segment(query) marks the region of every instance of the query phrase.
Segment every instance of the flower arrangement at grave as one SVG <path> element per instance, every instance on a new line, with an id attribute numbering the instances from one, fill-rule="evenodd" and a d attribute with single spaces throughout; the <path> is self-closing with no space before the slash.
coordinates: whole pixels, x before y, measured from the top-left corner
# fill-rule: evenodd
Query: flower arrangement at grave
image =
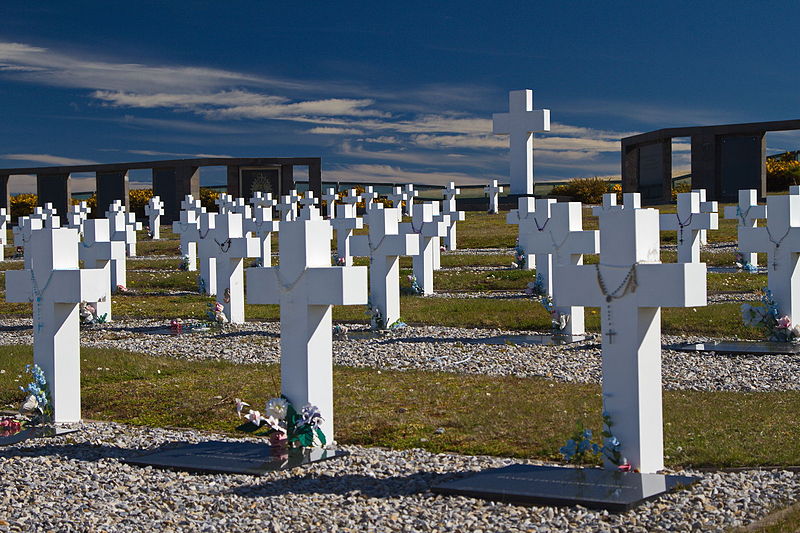
<path id="1" fill-rule="evenodd" d="M 190 259 L 188 255 L 183 255 L 181 259 L 181 261 L 179 265 L 179 270 L 184 271 L 188 271 L 189 269 L 189 265 Z"/>
<path id="2" fill-rule="evenodd" d="M 16 418 L 10 417 L 5 417 L 0 420 L 0 437 L 7 437 L 15 434 L 21 431 L 22 427 L 22 422 Z"/>
<path id="3" fill-rule="evenodd" d="M 535 281 L 526 288 L 525 293 L 531 296 L 543 306 L 550 315 L 551 319 L 551 328 L 554 334 L 564 330 L 569 321 L 570 315 L 566 313 L 560 313 L 554 304 L 551 296 L 547 294 L 542 275 L 537 273 Z"/>
<path id="4" fill-rule="evenodd" d="M 274 447 L 285 447 L 306 448 L 316 446 L 323 446 L 327 443 L 326 438 L 320 427 L 324 421 L 318 407 L 310 404 L 305 405 L 298 411 L 284 396 L 267 400 L 264 413 L 250 409 L 244 418 L 248 421 L 237 429 L 260 435 L 267 436 Z M 237 397 L 235 401 L 237 414 L 241 418 L 244 407 L 250 406 Z"/>
<path id="5" fill-rule="evenodd" d="M 525 266 L 526 260 L 525 251 L 521 246 L 517 245 L 515 248 L 515 260 L 511 264 L 512 268 L 523 269 Z"/>
<path id="6" fill-rule="evenodd" d="M 742 318 L 745 325 L 761 329 L 768 340 L 776 342 L 791 342 L 796 343 L 800 342 L 800 325 L 792 325 L 791 317 L 787 315 L 781 316 L 776 303 L 769 288 L 764 290 L 761 300 L 762 305 L 742 304 L 741 309 Z"/>
<path id="7" fill-rule="evenodd" d="M 340 257 L 337 252 L 333 252 L 331 255 L 331 264 L 334 266 L 346 266 L 346 258 L 344 257 Z"/>
<path id="8" fill-rule="evenodd" d="M 370 328 L 374 330 L 384 329 L 386 325 L 383 319 L 382 313 L 379 308 L 373 306 L 371 302 L 368 302 L 367 307 L 366 313 L 369 317 L 370 321 Z"/>
<path id="9" fill-rule="evenodd" d="M 178 335 L 182 333 L 183 326 L 183 322 L 181 318 L 177 318 L 170 321 L 170 330 L 173 335 Z"/>
<path id="10" fill-rule="evenodd" d="M 204 278 L 200 275 L 198 273 L 197 280 L 198 293 L 204 296 L 207 292 L 206 291 L 206 284 Z"/>
<path id="11" fill-rule="evenodd" d="M 737 267 L 739 269 L 749 273 L 757 273 L 758 268 L 748 262 L 743 254 L 738 251 L 735 255 L 735 264 Z"/>
<path id="12" fill-rule="evenodd" d="M 576 422 L 576 427 L 566 444 L 558 450 L 567 463 L 584 464 L 593 462 L 599 458 L 605 458 L 612 464 L 622 471 L 638 471 L 621 455 L 620 442 L 613 434 L 611 430 L 613 423 L 608 413 L 604 411 L 603 416 L 604 429 L 601 433 L 602 442 L 595 442 L 592 430 L 584 427 L 580 421 Z"/>
<path id="13" fill-rule="evenodd" d="M 96 307 L 87 302 L 83 301 L 80 304 L 80 309 L 79 313 L 82 324 L 92 325 L 93 324 L 103 324 L 107 322 L 107 313 L 100 315 L 97 314 Z"/>
<path id="14" fill-rule="evenodd" d="M 50 390 L 43 371 L 37 364 L 32 365 L 26 365 L 25 371 L 31 375 L 34 380 L 25 387 L 19 389 L 28 395 L 20 408 L 20 414 L 23 418 L 22 426 L 30 426 L 51 423 L 53 415 L 53 406 L 51 398 Z"/>
<path id="15" fill-rule="evenodd" d="M 399 317 L 396 321 L 389 325 L 388 325 L 386 329 L 390 330 L 394 330 L 401 329 L 407 327 L 407 324 L 400 318 Z"/>
<path id="16" fill-rule="evenodd" d="M 208 303 L 207 317 L 211 323 L 220 326 L 228 323 L 229 322 L 224 312 L 224 306 L 218 302 Z"/>
<path id="17" fill-rule="evenodd" d="M 129 289 L 126 286 L 119 284 L 116 287 L 116 292 L 119 294 L 129 294 L 127 295 L 133 294 L 133 291 Z"/>
<path id="18" fill-rule="evenodd" d="M 335 324 L 332 329 L 332 335 L 334 339 L 339 340 L 346 340 L 348 339 L 347 335 L 349 330 L 345 325 Z"/>
<path id="19" fill-rule="evenodd" d="M 419 295 L 423 294 L 423 289 L 419 285 L 415 276 L 413 275 L 408 275 L 407 278 L 411 286 L 407 287 L 403 287 L 402 290 L 403 293 L 409 295 Z"/>

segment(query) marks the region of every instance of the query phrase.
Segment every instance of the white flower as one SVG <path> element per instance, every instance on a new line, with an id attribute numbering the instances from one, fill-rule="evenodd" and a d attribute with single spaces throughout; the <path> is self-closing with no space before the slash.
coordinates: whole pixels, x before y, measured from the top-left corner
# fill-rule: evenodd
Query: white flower
<path id="1" fill-rule="evenodd" d="M 259 411 L 250 410 L 248 414 L 247 414 L 245 418 L 252 423 L 258 426 L 260 426 L 263 421 L 267 421 L 264 419 Z"/>
<path id="2" fill-rule="evenodd" d="M 279 432 L 287 433 L 286 428 L 281 425 L 281 420 L 278 419 L 272 416 L 270 416 L 264 420 L 269 427 Z"/>
<path id="3" fill-rule="evenodd" d="M 245 406 L 249 407 L 250 405 L 239 398 L 235 398 L 235 400 L 237 415 L 240 419 L 242 416 L 242 411 Z"/>
<path id="4" fill-rule="evenodd" d="M 265 414 L 270 417 L 273 417 L 280 420 L 284 420 L 288 412 L 288 403 L 285 399 L 281 398 L 271 398 L 267 403 L 265 409 Z"/>

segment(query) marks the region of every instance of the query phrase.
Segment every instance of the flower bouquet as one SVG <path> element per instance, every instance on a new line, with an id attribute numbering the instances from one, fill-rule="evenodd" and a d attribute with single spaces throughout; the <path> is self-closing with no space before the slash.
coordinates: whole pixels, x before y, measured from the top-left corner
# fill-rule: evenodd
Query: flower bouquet
<path id="1" fill-rule="evenodd" d="M 25 387 L 19 387 L 24 392 L 28 394 L 20 409 L 20 413 L 24 421 L 22 425 L 29 426 L 48 424 L 52 421 L 53 413 L 53 407 L 49 387 L 43 371 L 38 365 L 26 365 L 25 371 L 32 375 L 33 381 Z"/>
<path id="2" fill-rule="evenodd" d="M 292 447 L 297 448 L 304 448 L 316 446 L 324 446 L 327 442 L 324 433 L 319 429 L 324 420 L 318 408 L 310 404 L 305 405 L 299 412 L 284 396 L 268 400 L 263 414 L 258 411 L 251 410 L 243 417 L 248 421 L 236 429 L 259 435 L 263 435 L 269 438 L 271 446 L 278 448 Z M 237 398 L 235 403 L 238 416 L 242 417 L 243 407 L 250 407 L 247 403 Z"/>
<path id="3" fill-rule="evenodd" d="M 766 288 L 761 299 L 762 305 L 742 304 L 741 309 L 742 318 L 745 325 L 762 329 L 768 340 L 775 342 L 791 342 L 795 343 L 800 342 L 800 325 L 792 325 L 791 318 L 787 315 L 781 316 L 771 291 Z"/>
<path id="4" fill-rule="evenodd" d="M 208 304 L 207 316 L 212 324 L 219 325 L 221 326 L 228 323 L 228 320 L 224 312 L 224 306 L 218 302 Z"/>

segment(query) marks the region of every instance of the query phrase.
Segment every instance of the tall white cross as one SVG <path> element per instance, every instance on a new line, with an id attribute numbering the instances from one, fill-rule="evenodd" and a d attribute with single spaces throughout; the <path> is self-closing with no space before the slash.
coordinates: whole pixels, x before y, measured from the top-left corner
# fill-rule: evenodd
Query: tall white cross
<path id="1" fill-rule="evenodd" d="M 406 184 L 404 190 L 406 197 L 406 202 L 404 212 L 405 215 L 410 217 L 413 216 L 413 212 L 414 198 L 418 197 L 419 191 L 414 189 L 414 184 Z"/>
<path id="2" fill-rule="evenodd" d="M 230 323 L 236 324 L 245 323 L 244 308 L 244 271 L 243 266 L 244 258 L 260 257 L 261 251 L 261 242 L 255 237 L 245 236 L 243 226 L 243 219 L 241 214 L 228 211 L 220 214 L 207 214 L 214 218 L 213 227 L 201 242 L 200 251 L 201 259 L 205 256 L 214 260 L 216 279 L 214 284 L 217 302 L 223 306 L 224 312 Z"/>
<path id="3" fill-rule="evenodd" d="M 335 216 L 335 203 L 339 196 L 334 188 L 330 187 L 325 189 L 325 193 L 321 197 L 322 200 L 326 202 L 326 217 L 329 219 L 333 219 Z"/>
<path id="4" fill-rule="evenodd" d="M 700 194 L 696 192 L 678 193 L 676 214 L 666 213 L 660 215 L 660 223 L 662 231 L 677 231 L 677 254 L 679 263 L 700 262 L 700 231 L 718 228 L 718 215 L 714 212 L 701 212 Z"/>
<path id="5" fill-rule="evenodd" d="M 706 305 L 706 265 L 702 263 L 659 263 L 659 212 L 655 209 L 627 207 L 599 211 L 600 237 L 600 264 L 555 266 L 554 288 L 556 305 L 581 305 L 601 308 L 603 408 L 613 423 L 611 430 L 620 442 L 620 451 L 633 467 L 644 473 L 652 473 L 663 469 L 663 436 L 661 358 L 661 307 L 690 307 Z"/>
<path id="6" fill-rule="evenodd" d="M 800 295 L 800 186 L 791 186 L 788 195 L 772 195 L 767 197 L 767 223 L 765 227 L 739 228 L 739 248 L 746 252 L 767 252 L 768 286 L 777 305 L 780 315 L 788 315 L 794 325 L 800 322 L 800 298 L 795 297 Z"/>
<path id="7" fill-rule="evenodd" d="M 214 231 L 216 227 L 216 218 L 218 213 L 200 213 L 197 229 L 189 228 L 186 235 L 193 239 L 197 244 L 197 248 L 199 268 L 199 273 L 198 277 L 201 285 L 201 289 L 206 295 L 213 296 L 217 294 L 217 286 L 216 288 L 217 275 L 216 254 L 219 248 L 214 241 Z"/>
<path id="8" fill-rule="evenodd" d="M 363 218 L 357 216 L 357 204 L 361 201 L 361 197 L 358 193 L 356 189 L 350 189 L 348 194 L 341 199 L 342 203 L 336 206 L 337 210 L 337 216 L 331 219 L 331 225 L 336 230 L 337 250 L 337 256 L 344 261 L 344 266 L 353 266 L 353 259 L 350 248 L 350 238 L 353 234 L 355 229 L 363 229 Z"/>
<path id="9" fill-rule="evenodd" d="M 270 194 L 270 200 L 254 208 L 254 218 L 245 220 L 244 223 L 244 231 L 253 233 L 260 241 L 260 248 L 259 255 L 261 259 L 261 266 L 266 267 L 271 266 L 272 253 L 271 242 L 273 232 L 279 231 L 279 222 L 273 219 L 272 206 L 276 204 L 271 199 Z"/>
<path id="10" fill-rule="evenodd" d="M 435 259 L 434 254 L 438 252 L 438 238 L 446 236 L 447 232 L 447 222 L 436 220 L 434 203 L 422 203 L 414 205 L 411 223 L 399 223 L 399 231 L 404 234 L 416 236 L 418 240 L 419 253 L 412 257 L 412 270 L 417 283 L 425 295 L 434 294 L 434 267 Z"/>
<path id="11" fill-rule="evenodd" d="M 32 263 L 32 255 L 29 251 L 29 245 L 33 232 L 44 228 L 51 229 L 56 229 L 60 228 L 60 216 L 50 216 L 40 207 L 36 207 L 30 216 L 23 217 L 19 217 L 17 226 L 13 228 L 14 242 L 15 246 L 22 246 L 24 255 L 24 267 L 30 270 Z"/>
<path id="12" fill-rule="evenodd" d="M 0 208 L 0 260 L 5 259 L 5 252 L 4 248 L 8 243 L 8 235 L 7 231 L 8 229 L 7 225 L 11 220 L 11 216 L 7 212 L 6 208 Z"/>
<path id="13" fill-rule="evenodd" d="M 506 217 L 506 223 L 512 225 L 518 225 L 518 242 L 524 253 L 524 270 L 533 270 L 536 266 L 534 251 L 525 249 L 523 243 L 524 239 L 522 235 L 533 227 L 532 219 L 536 209 L 536 199 L 532 197 L 520 197 L 518 200 L 518 208 L 510 210 Z M 526 226 L 527 223 L 531 226 Z"/>
<path id="14" fill-rule="evenodd" d="M 488 208 L 488 213 L 493 214 L 497 214 L 499 211 L 499 193 L 503 192 L 503 187 L 498 185 L 498 180 L 495 179 L 488 185 L 484 189 L 484 193 L 487 194 L 489 203 Z"/>
<path id="15" fill-rule="evenodd" d="M 434 222 L 445 224 L 446 233 L 444 237 L 446 239 L 450 235 L 449 230 L 455 227 L 455 224 L 451 222 L 451 214 L 441 213 L 441 202 L 435 201 L 431 203 L 433 207 L 433 212 Z M 441 270 L 441 254 L 442 250 L 441 241 L 442 237 L 438 236 L 433 236 L 431 243 L 433 247 L 433 270 Z"/>
<path id="16" fill-rule="evenodd" d="M 443 204 L 442 213 L 450 216 L 450 224 L 448 230 L 448 234 L 444 240 L 445 247 L 449 250 L 452 251 L 457 249 L 457 240 L 456 223 L 466 220 L 464 211 L 458 211 L 457 207 L 456 196 L 460 193 L 460 189 L 455 187 L 455 183 L 451 181 L 443 192 Z"/>
<path id="17" fill-rule="evenodd" d="M 401 216 L 398 208 L 386 208 L 380 203 L 373 203 L 367 214 L 369 226 L 367 235 L 353 235 L 350 239 L 351 248 L 354 256 L 370 257 L 370 303 L 380 314 L 381 327 L 390 326 L 400 318 L 399 263 L 399 256 L 413 256 L 419 254 L 419 240 L 416 235 L 399 233 L 399 220 Z"/>
<path id="18" fill-rule="evenodd" d="M 78 231 L 70 228 L 44 229 L 32 231 L 29 247 L 32 258 L 32 269 L 6 271 L 6 302 L 33 302 L 33 328 L 34 362 L 43 370 L 49 387 L 54 410 L 54 423 L 78 422 L 81 418 L 80 369 L 79 306 L 82 301 L 98 301 L 107 293 L 106 273 L 98 269 L 79 269 L 78 244 Z"/>
<path id="19" fill-rule="evenodd" d="M 531 89 L 509 91 L 509 112 L 493 114 L 493 133 L 497 135 L 509 135 L 510 143 L 510 193 L 516 195 L 534 195 L 533 132 L 550 132 L 550 113 L 549 109 L 533 110 L 533 93 Z"/>
<path id="20" fill-rule="evenodd" d="M 402 220 L 402 216 L 404 213 L 404 207 L 403 202 L 406 202 L 406 206 L 410 200 L 407 193 L 399 186 L 394 186 L 391 193 L 386 196 L 392 203 L 393 208 L 399 209 L 398 214 Z"/>
<path id="21" fill-rule="evenodd" d="M 120 200 L 115 200 L 109 207 L 105 215 L 110 221 L 111 239 L 117 241 L 125 242 L 126 246 L 126 252 L 129 257 L 136 257 L 136 248 L 137 240 L 136 231 L 142 229 L 141 223 L 135 221 L 135 214 L 127 212 L 125 207 Z"/>
<path id="22" fill-rule="evenodd" d="M 315 207 L 306 206 L 298 220 L 282 223 L 279 238 L 280 265 L 276 267 L 247 268 L 247 299 L 250 304 L 280 304 L 281 380 L 282 393 L 298 409 L 309 403 L 318 406 L 325 421 L 321 429 L 329 442 L 334 440 L 333 386 L 332 379 L 332 305 L 363 305 L 367 303 L 367 269 L 363 267 L 331 267 L 330 262 L 332 230 L 329 221 L 322 219 Z"/>
<path id="23" fill-rule="evenodd" d="M 112 315 L 112 305 L 111 295 L 116 292 L 119 285 L 126 286 L 126 258 L 125 243 L 120 241 L 110 241 L 110 224 L 107 218 L 90 219 L 85 222 L 83 239 L 79 244 L 79 259 L 83 261 L 86 268 L 100 269 L 104 271 L 106 283 L 106 292 L 103 298 L 93 302 L 98 316 L 106 314 L 106 321 L 111 321 Z"/>
<path id="24" fill-rule="evenodd" d="M 737 224 L 738 240 L 741 241 L 743 229 L 757 227 L 757 223 L 758 219 L 766 219 L 768 214 L 767 205 L 758 205 L 758 191 L 755 189 L 738 190 L 738 204 L 731 206 L 725 206 L 724 211 L 724 217 L 730 219 L 737 218 Z M 740 246 L 739 251 L 743 257 L 743 261 L 755 267 L 758 267 L 758 254 L 753 252 L 743 252 Z"/>
<path id="25" fill-rule="evenodd" d="M 164 213 L 164 203 L 161 201 L 159 196 L 153 196 L 145 207 L 145 214 L 148 218 L 151 238 L 154 240 L 160 240 L 160 218 Z"/>
<path id="26" fill-rule="evenodd" d="M 555 267 L 562 265 L 583 265 L 583 254 L 595 254 L 599 252 L 600 237 L 598 231 L 582 230 L 582 206 L 580 202 L 557 202 L 545 199 L 537 199 L 535 212 L 530 214 L 529 218 L 520 221 L 520 244 L 527 253 L 535 253 L 537 282 L 540 278 L 546 294 L 557 299 L 554 289 Z M 585 333 L 584 310 L 581 306 L 556 307 L 557 312 L 568 317 L 562 333 L 570 335 L 581 335 Z"/>

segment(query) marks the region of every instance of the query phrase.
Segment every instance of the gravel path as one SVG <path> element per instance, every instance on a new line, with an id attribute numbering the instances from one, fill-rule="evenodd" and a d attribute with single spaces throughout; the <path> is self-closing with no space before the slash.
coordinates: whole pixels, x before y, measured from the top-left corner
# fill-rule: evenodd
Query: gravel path
<path id="1" fill-rule="evenodd" d="M 601 353 L 598 334 L 589 335 L 586 341 L 562 346 L 541 346 L 526 344 L 518 337 L 531 332 L 506 332 L 499 330 L 440 327 L 436 326 L 410 327 L 381 335 L 368 332 L 363 325 L 353 324 L 348 340 L 334 340 L 334 362 L 339 365 L 402 370 L 427 370 L 490 375 L 537 376 L 563 382 L 599 383 L 601 378 Z M 254 322 L 218 330 L 170 335 L 165 322 L 149 320 L 120 320 L 110 324 L 82 329 L 81 337 L 83 346 L 112 347 L 157 355 L 188 359 L 223 359 L 241 363 L 275 363 L 279 361 L 279 327 L 278 323 Z M 710 353 L 686 353 L 664 349 L 662 353 L 663 385 L 667 389 L 727 391 L 755 391 L 800 390 L 800 355 L 727 356 Z M 0 344 L 32 344 L 31 321 L 20 319 L 0 319 Z M 714 340 L 705 338 L 663 336 L 665 345 Z"/>
<path id="2" fill-rule="evenodd" d="M 524 461 L 500 458 L 436 454 L 417 449 L 401 451 L 345 446 L 352 456 L 261 476 L 194 474 L 125 465 L 118 459 L 171 442 L 191 442 L 232 439 L 193 431 L 130 427 L 109 423 L 88 423 L 76 434 L 0 448 L 0 531 L 265 531 L 269 532 L 308 531 L 508 532 L 515 531 L 718 531 L 759 520 L 771 509 L 800 497 L 800 474 L 784 471 L 752 471 L 733 473 L 683 473 L 703 476 L 700 482 L 685 490 L 667 495 L 619 515 L 582 508 L 526 507 L 487 502 L 463 497 L 436 496 L 428 488 L 455 473 L 496 467 Z"/>

